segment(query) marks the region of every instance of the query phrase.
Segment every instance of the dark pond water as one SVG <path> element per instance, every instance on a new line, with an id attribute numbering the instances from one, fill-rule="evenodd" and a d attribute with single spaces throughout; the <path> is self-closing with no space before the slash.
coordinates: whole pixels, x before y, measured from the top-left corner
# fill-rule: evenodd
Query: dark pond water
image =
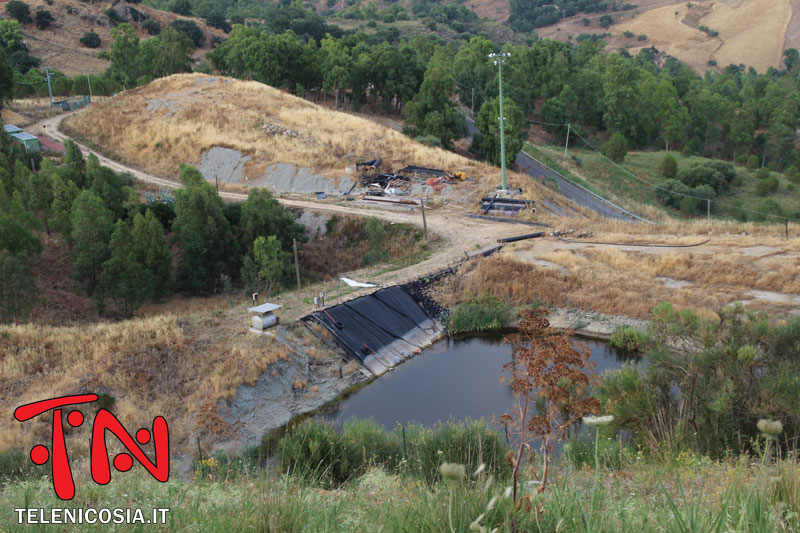
<path id="1" fill-rule="evenodd" d="M 501 384 L 500 379 L 503 375 L 502 366 L 510 361 L 511 347 L 502 342 L 502 335 L 468 337 L 460 339 L 446 338 L 434 344 L 423 353 L 401 364 L 394 370 L 382 376 L 345 399 L 334 409 L 325 414 L 325 418 L 342 422 L 350 418 L 372 418 L 387 429 L 412 422 L 433 425 L 440 421 L 484 418 L 489 421 L 511 409 L 514 404 L 514 399 L 507 384 Z M 630 357 L 601 341 L 581 339 L 580 343 L 591 349 L 591 358 L 600 374 L 606 370 L 618 367 Z"/>

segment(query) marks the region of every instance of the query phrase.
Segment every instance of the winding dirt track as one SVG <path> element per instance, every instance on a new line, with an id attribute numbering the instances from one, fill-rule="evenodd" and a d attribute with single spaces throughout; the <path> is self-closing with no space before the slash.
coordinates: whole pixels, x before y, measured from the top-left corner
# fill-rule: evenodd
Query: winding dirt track
<path id="1" fill-rule="evenodd" d="M 498 238 L 520 234 L 529 233 L 529 229 L 519 225 L 499 222 L 486 222 L 465 217 L 455 209 L 438 209 L 434 211 L 426 211 L 428 230 L 444 238 L 446 242 L 433 253 L 427 260 L 391 273 L 392 281 L 401 282 L 437 271 L 463 258 L 466 252 L 493 242 Z M 351 202 L 347 205 L 277 198 L 283 205 L 322 212 L 339 213 L 363 216 L 374 216 L 389 222 L 406 223 L 422 226 L 422 218 L 419 210 L 409 211 L 399 211 L 384 209 L 373 209 L 356 205 Z M 179 181 L 153 175 L 111 159 L 72 139 L 81 149 L 85 157 L 92 152 L 102 164 L 118 172 L 129 172 L 139 181 L 152 184 L 169 189 L 176 189 L 182 187 Z M 66 142 L 70 137 L 59 130 L 60 122 L 70 113 L 66 113 L 43 120 L 25 129 L 33 134 L 42 134 L 61 142 Z M 247 199 L 247 194 L 224 191 L 218 192 L 222 198 L 235 201 L 243 201 Z"/>

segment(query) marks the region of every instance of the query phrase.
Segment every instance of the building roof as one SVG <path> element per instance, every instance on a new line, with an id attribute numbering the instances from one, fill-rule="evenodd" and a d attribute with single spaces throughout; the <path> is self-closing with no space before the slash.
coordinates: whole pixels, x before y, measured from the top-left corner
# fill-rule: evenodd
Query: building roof
<path id="1" fill-rule="evenodd" d="M 52 140 L 45 137 L 39 137 L 39 140 L 41 148 L 46 151 L 65 152 L 65 146 L 58 142 Z"/>
<path id="2" fill-rule="evenodd" d="M 256 313 L 260 314 L 269 312 L 273 311 L 282 307 L 283 306 L 270 303 L 266 303 L 258 306 L 249 308 L 248 311 L 252 313 Z"/>
<path id="3" fill-rule="evenodd" d="M 37 137 L 26 132 L 17 132 L 19 133 L 15 133 L 11 134 L 11 137 L 23 141 L 37 140 L 38 142 L 38 137 Z"/>
<path id="4" fill-rule="evenodd" d="M 4 129 L 7 133 L 11 133 L 22 132 L 21 128 L 18 127 L 14 125 L 4 125 Z"/>

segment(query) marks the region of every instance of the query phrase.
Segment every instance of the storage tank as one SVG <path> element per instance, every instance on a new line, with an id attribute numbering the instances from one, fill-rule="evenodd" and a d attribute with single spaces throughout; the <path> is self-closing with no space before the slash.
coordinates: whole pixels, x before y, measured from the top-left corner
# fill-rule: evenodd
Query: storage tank
<path id="1" fill-rule="evenodd" d="M 267 329 L 277 324 L 278 320 L 274 314 L 270 313 L 266 313 L 261 315 L 255 315 L 251 317 L 251 326 L 256 329 Z"/>

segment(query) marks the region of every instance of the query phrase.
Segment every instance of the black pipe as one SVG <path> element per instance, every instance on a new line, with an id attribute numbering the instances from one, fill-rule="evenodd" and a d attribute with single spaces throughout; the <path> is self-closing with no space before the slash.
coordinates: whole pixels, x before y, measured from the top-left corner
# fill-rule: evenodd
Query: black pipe
<path id="1" fill-rule="evenodd" d="M 523 205 L 528 205 L 536 203 L 534 200 L 528 200 L 508 198 L 500 198 L 496 196 L 494 197 L 482 197 L 481 201 L 485 202 L 494 200 L 498 203 L 518 204 Z"/>
<path id="2" fill-rule="evenodd" d="M 553 226 L 543 223 L 539 222 L 535 222 L 525 221 L 508 218 L 490 216 L 486 216 L 471 214 L 465 214 L 466 217 L 482 220 L 492 221 L 497 222 L 503 222 L 519 224 L 552 228 Z"/>
<path id="3" fill-rule="evenodd" d="M 507 243 L 514 242 L 527 239 L 536 238 L 543 236 L 546 233 L 542 232 L 537 232 L 533 233 L 500 239 L 497 240 L 498 243 Z"/>

